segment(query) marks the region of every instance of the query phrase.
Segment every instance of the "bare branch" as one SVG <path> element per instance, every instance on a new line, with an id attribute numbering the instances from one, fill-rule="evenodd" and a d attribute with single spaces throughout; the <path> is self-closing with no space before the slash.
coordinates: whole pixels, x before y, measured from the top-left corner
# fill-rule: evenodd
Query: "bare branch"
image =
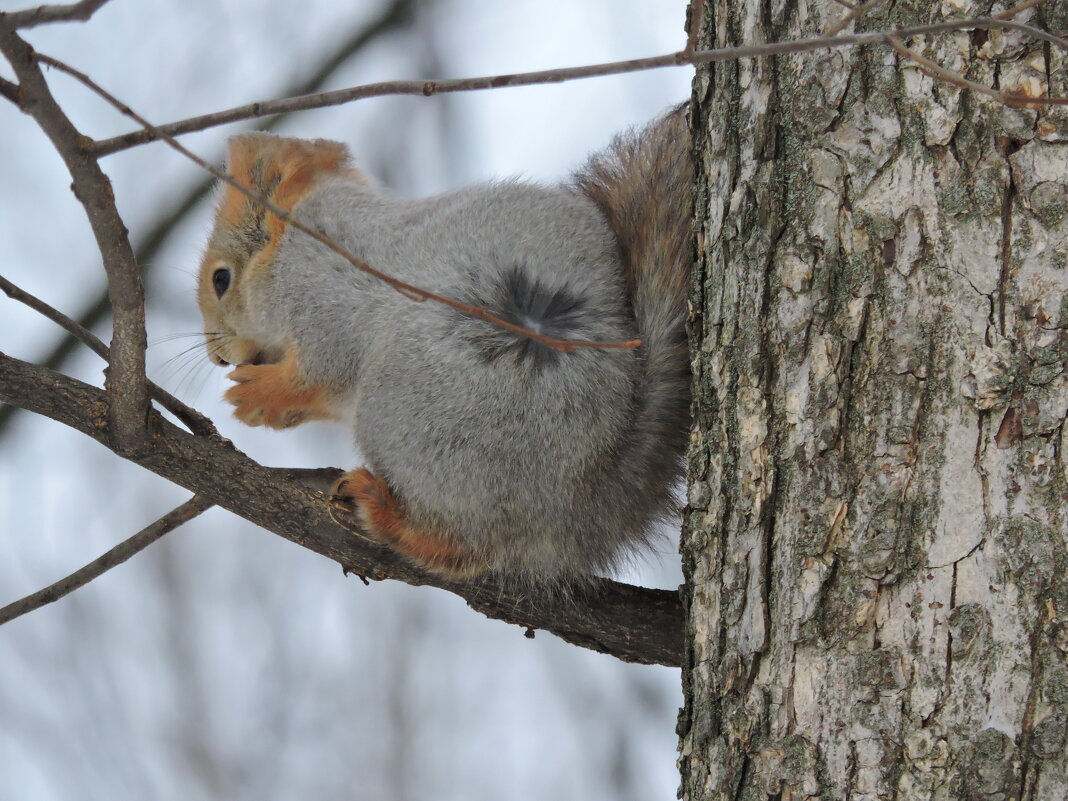
<path id="1" fill-rule="evenodd" d="M 263 194 L 242 184 L 187 149 L 170 136 L 161 132 L 157 128 L 97 84 L 85 74 L 53 58 L 38 53 L 39 61 L 66 72 L 106 100 L 122 113 L 134 119 L 148 131 L 153 132 L 171 147 L 217 178 L 258 203 L 289 225 L 311 237 L 342 257 L 357 269 L 371 275 L 411 300 L 436 302 L 530 339 L 552 349 L 568 352 L 578 348 L 609 349 L 634 349 L 641 345 L 641 340 L 635 339 L 619 342 L 596 342 L 580 340 L 565 340 L 546 336 L 530 329 L 513 323 L 492 313 L 485 307 L 466 304 L 400 280 L 372 267 L 330 238 L 272 202 Z"/>
<path id="2" fill-rule="evenodd" d="M 0 275 L 0 288 L 7 296 L 28 306 L 62 327 L 106 361 L 110 359 L 109 348 L 92 332 L 46 303 L 18 287 Z M 219 436 L 212 421 L 194 409 L 188 406 L 154 383 L 149 382 L 150 395 L 182 422 L 194 433 L 206 436 Z M 15 408 L 9 406 L 4 409 Z"/>
<path id="3" fill-rule="evenodd" d="M 126 458 L 187 489 L 201 497 L 295 543 L 339 562 L 347 571 L 373 580 L 392 579 L 415 585 L 435 586 L 461 596 L 471 607 L 490 617 L 533 629 L 544 629 L 571 643 L 628 661 L 679 666 L 683 657 L 683 611 L 676 592 L 636 587 L 596 578 L 569 597 L 532 594 L 528 589 L 489 577 L 465 583 L 447 581 L 422 571 L 390 550 L 369 543 L 337 524 L 330 516 L 327 498 L 305 485 L 329 474 L 324 471 L 296 472 L 265 468 L 237 451 L 228 441 L 194 436 L 169 423 L 153 410 L 148 417 L 149 447 Z M 111 448 L 105 394 L 98 389 L 58 373 L 0 354 L 0 400 L 39 413 L 73 428 Z"/>
<path id="4" fill-rule="evenodd" d="M 379 36 L 406 23 L 411 16 L 416 0 L 394 0 L 378 17 L 356 31 L 333 51 L 327 54 L 321 63 L 307 76 L 282 90 L 282 96 L 305 94 L 315 91 L 341 66 Z M 162 215 L 136 246 L 135 257 L 143 276 L 149 271 L 160 249 L 172 232 L 210 191 L 214 183 L 213 177 L 206 177 L 186 190 L 185 194 L 173 201 L 171 208 Z M 105 283 L 94 299 L 87 304 L 77 318 L 82 327 L 90 330 L 107 317 L 109 310 L 108 289 Z M 79 341 L 73 337 L 65 337 L 37 362 L 51 369 L 59 369 L 76 349 Z M 0 434 L 4 433 L 17 408 L 5 405 L 0 407 Z M 288 114 L 278 114 L 262 120 L 257 127 L 262 130 L 271 130 L 287 118 Z M 17 92 L 17 85 L 11 84 L 13 92 Z M 167 406 L 159 396 L 154 395 L 160 402 Z M 180 418 L 188 425 L 189 419 Z M 12 101 L 17 102 L 16 96 L 11 96 Z"/>
<path id="5" fill-rule="evenodd" d="M 0 26 L 0 49 L 9 60 L 20 84 L 18 99 L 20 109 L 31 116 L 46 134 L 65 163 L 73 180 L 73 191 L 84 207 L 108 275 L 109 295 L 114 315 L 114 328 L 108 372 L 105 383 L 109 396 L 110 428 L 120 452 L 134 451 L 141 447 L 144 437 L 145 416 L 149 405 L 145 361 L 144 290 L 125 226 L 116 208 L 112 186 L 95 159 L 85 148 L 86 139 L 74 126 L 52 96 L 32 48 L 11 30 Z"/>
<path id="6" fill-rule="evenodd" d="M 18 103 L 18 85 L 1 77 L 0 78 L 0 94 L 13 103 Z"/>
<path id="7" fill-rule="evenodd" d="M 437 81 L 409 80 L 389 81 L 272 101 L 263 101 L 155 127 L 158 134 L 143 130 L 96 142 L 92 151 L 99 156 L 107 155 L 161 138 L 165 135 L 175 136 L 247 119 L 343 104 L 360 99 L 390 95 L 430 95 L 561 82 L 574 79 L 616 74 L 679 65 L 687 63 L 680 52 L 667 55 L 581 67 L 545 70 L 534 72 Z"/>
<path id="8" fill-rule="evenodd" d="M 34 27 L 38 25 L 57 22 L 86 21 L 109 0 L 82 0 L 78 2 L 64 5 L 42 5 L 34 8 L 10 12 L 0 12 L 0 27 L 5 27 L 11 30 Z"/>
<path id="9" fill-rule="evenodd" d="M 19 600 L 0 608 L 0 625 L 57 600 L 65 596 L 127 560 L 168 533 L 212 506 L 212 503 L 197 495 L 188 501 L 78 570 L 53 584 Z"/>
<path id="10" fill-rule="evenodd" d="M 1068 50 L 1068 41 L 1028 25 L 987 17 L 976 18 L 918 26 L 891 31 L 871 32 L 724 48 L 696 52 L 688 56 L 685 51 L 640 59 L 521 73 L 435 81 L 390 81 L 270 101 L 263 101 L 157 126 L 152 130 L 141 130 L 97 142 L 91 149 L 95 155 L 104 156 L 169 136 L 176 136 L 242 120 L 283 113 L 333 106 L 371 97 L 390 95 L 429 95 L 546 84 L 667 67 L 708 63 L 868 44 L 886 44 L 886 36 L 905 37 L 965 30 L 997 28 L 1019 30 Z"/>
<path id="11" fill-rule="evenodd" d="M 24 304 L 59 325 L 80 340 L 104 360 L 108 360 L 108 348 L 97 336 L 54 308 L 14 284 L 0 274 L 0 288 L 8 297 Z"/>

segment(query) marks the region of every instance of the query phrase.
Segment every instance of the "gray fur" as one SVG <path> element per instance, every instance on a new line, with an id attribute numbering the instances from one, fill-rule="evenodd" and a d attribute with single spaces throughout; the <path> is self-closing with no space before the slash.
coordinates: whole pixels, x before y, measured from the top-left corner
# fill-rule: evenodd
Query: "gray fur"
<path id="1" fill-rule="evenodd" d="M 594 180 L 585 172 L 577 185 L 552 188 L 509 182 L 477 186 L 434 198 L 406 201 L 342 178 L 327 179 L 300 202 L 295 213 L 377 269 L 418 286 L 467 303 L 484 305 L 507 319 L 555 337 L 599 341 L 646 340 L 638 350 L 579 349 L 561 353 L 434 302 L 414 303 L 300 232 L 289 228 L 277 253 L 258 315 L 264 329 L 276 331 L 279 341 L 299 342 L 301 363 L 310 382 L 334 387 L 353 411 L 355 439 L 374 473 L 385 479 L 414 527 L 449 534 L 492 562 L 496 568 L 540 582 L 608 571 L 633 547 L 646 543 L 653 520 L 673 512 L 669 490 L 679 477 L 688 406 L 682 294 L 641 303 L 631 287 L 645 280 L 633 270 L 687 270 L 689 262 L 633 266 L 643 255 L 622 252 L 613 210 L 593 201 L 581 182 Z M 689 216 L 673 222 L 688 237 Z"/>

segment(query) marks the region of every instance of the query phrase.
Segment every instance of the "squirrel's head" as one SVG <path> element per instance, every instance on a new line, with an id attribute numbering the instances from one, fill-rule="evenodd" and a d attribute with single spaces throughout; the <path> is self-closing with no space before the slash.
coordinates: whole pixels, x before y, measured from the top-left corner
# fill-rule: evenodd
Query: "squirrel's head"
<path id="1" fill-rule="evenodd" d="M 201 262 L 198 281 L 198 301 L 203 317 L 209 358 L 217 364 L 273 363 L 283 357 L 283 343 L 268 341 L 256 311 L 257 285 L 269 277 L 271 266 L 288 224 L 259 202 L 225 182 L 220 187 L 215 223 Z M 243 186 L 265 197 L 270 203 L 288 213 L 294 213 L 299 203 L 323 178 L 337 176 L 362 183 L 367 180 L 352 165 L 347 146 L 334 141 L 287 138 L 264 133 L 247 133 L 230 138 L 226 172 Z"/>

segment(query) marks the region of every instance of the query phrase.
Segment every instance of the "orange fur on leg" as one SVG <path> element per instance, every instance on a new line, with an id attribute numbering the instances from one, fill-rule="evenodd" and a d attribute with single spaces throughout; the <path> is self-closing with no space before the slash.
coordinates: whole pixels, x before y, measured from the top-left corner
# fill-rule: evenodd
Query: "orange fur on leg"
<path id="1" fill-rule="evenodd" d="M 301 379 L 298 361 L 295 350 L 290 348 L 279 363 L 264 365 L 241 365 L 230 372 L 228 377 L 237 383 L 224 394 L 224 399 L 235 406 L 234 416 L 251 426 L 265 425 L 273 428 L 288 428 L 310 420 L 327 419 L 333 417 L 329 407 L 330 393 L 323 387 L 306 385 Z"/>
<path id="2" fill-rule="evenodd" d="M 355 507 L 360 526 L 382 544 L 387 545 L 426 569 L 456 579 L 469 577 L 484 572 L 489 566 L 478 561 L 471 553 L 454 542 L 408 525 L 402 508 L 384 481 L 366 469 L 361 468 L 345 474 L 336 482 L 331 493 L 334 503 Z"/>

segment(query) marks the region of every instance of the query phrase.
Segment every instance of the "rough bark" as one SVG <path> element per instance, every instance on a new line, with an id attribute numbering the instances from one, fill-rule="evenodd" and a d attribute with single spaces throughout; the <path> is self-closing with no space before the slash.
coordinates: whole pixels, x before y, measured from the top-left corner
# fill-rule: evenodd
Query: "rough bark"
<path id="1" fill-rule="evenodd" d="M 1063 109 L 1014 108 L 931 78 L 886 46 L 724 63 L 699 72 L 695 85 L 699 283 L 694 298 L 695 433 L 683 551 L 689 586 L 689 650 L 683 672 L 687 706 L 680 720 L 683 798 L 1062 799 L 1068 796 L 1068 484 L 1065 473 L 1068 403 L 1068 116 Z M 1036 94 L 1067 95 L 1065 53 L 1013 32 L 951 34 L 904 44 L 980 84 Z M 834 1 L 710 0 L 700 48 L 811 36 L 846 12 Z M 862 18 L 864 28 L 884 29 L 991 11 L 989 2 L 886 2 Z M 1052 2 L 1029 17 L 1048 31 L 1068 30 L 1067 7 Z"/>

